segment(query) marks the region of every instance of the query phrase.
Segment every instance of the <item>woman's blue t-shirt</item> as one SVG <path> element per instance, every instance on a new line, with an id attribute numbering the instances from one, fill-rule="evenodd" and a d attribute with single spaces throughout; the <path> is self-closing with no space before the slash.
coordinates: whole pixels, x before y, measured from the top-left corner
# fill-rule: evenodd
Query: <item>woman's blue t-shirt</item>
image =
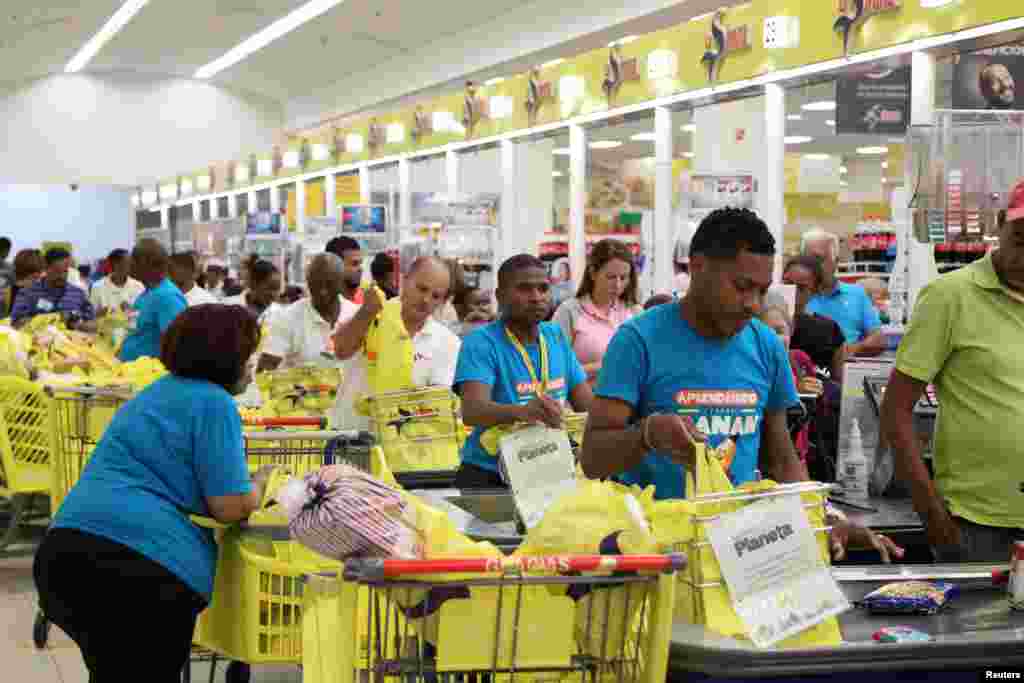
<path id="1" fill-rule="evenodd" d="M 679 302 L 656 307 L 622 325 L 612 340 L 604 358 L 595 394 L 600 397 L 620 400 L 633 407 L 638 418 L 657 413 L 672 413 L 689 417 L 708 438 L 707 445 L 712 448 L 735 485 L 755 479 L 764 413 L 784 410 L 799 401 L 786 351 L 777 334 L 755 319 L 738 334 L 726 340 L 709 339 L 698 334 L 682 317 Z M 664 455 L 653 451 L 637 466 L 619 478 L 625 483 L 643 486 L 655 485 L 657 499 L 685 498 L 684 469 Z"/>
<path id="2" fill-rule="evenodd" d="M 248 494 L 252 488 L 245 457 L 240 415 L 233 397 L 223 388 L 210 382 L 180 378 L 170 375 L 155 382 L 118 410 L 94 451 L 78 483 L 71 490 L 54 519 L 53 528 L 70 528 L 97 535 L 127 546 L 168 569 L 209 601 L 213 591 L 217 549 L 211 534 L 189 521 L 188 514 L 210 515 L 206 502 L 209 497 Z"/>
<path id="3" fill-rule="evenodd" d="M 140 295 L 133 305 L 135 312 L 134 329 L 124 341 L 118 357 L 123 362 L 130 362 L 142 357 L 160 358 L 161 336 L 180 313 L 187 309 L 187 301 L 179 289 L 166 277 L 159 285 L 146 291 Z"/>
<path id="4" fill-rule="evenodd" d="M 498 321 L 477 329 L 463 339 L 458 358 L 454 382 L 456 389 L 465 382 L 478 382 L 492 387 L 492 399 L 495 403 L 511 405 L 525 405 L 536 397 L 536 388 L 520 353 L 508 338 L 503 321 Z M 540 323 L 540 334 L 544 335 L 549 357 L 549 388 L 546 395 L 564 404 L 575 387 L 586 381 L 586 374 L 561 328 L 553 323 Z M 479 441 L 483 430 L 477 426 L 463 446 L 461 454 L 462 462 L 492 471 L 498 471 L 497 459 L 485 451 Z M 539 343 L 525 346 L 538 377 L 541 371 Z"/>

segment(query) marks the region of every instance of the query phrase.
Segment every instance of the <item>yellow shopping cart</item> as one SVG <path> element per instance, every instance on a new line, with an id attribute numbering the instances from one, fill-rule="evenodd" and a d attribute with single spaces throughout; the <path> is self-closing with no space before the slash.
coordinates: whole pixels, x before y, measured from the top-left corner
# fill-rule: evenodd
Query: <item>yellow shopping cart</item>
<path id="1" fill-rule="evenodd" d="M 378 442 L 383 449 L 387 462 L 397 481 L 407 489 L 453 487 L 455 473 L 460 464 L 460 450 L 466 436 L 459 414 L 459 400 L 451 390 L 445 387 L 428 387 L 418 389 L 367 396 L 367 410 Z"/>
<path id="2" fill-rule="evenodd" d="M 675 585 L 673 573 L 686 565 L 683 555 L 650 556 L 584 556 L 426 560 L 349 560 L 341 574 L 327 571 L 310 576 L 304 592 L 303 683 L 354 683 L 387 679 L 421 683 L 456 680 L 500 682 L 523 677 L 530 681 L 625 681 L 629 683 L 663 683 L 666 675 Z M 370 603 L 381 607 L 358 614 L 357 593 L 368 588 Z M 361 642 L 352 636 L 360 631 L 369 635 Z M 357 621 L 366 618 L 365 632 Z"/>

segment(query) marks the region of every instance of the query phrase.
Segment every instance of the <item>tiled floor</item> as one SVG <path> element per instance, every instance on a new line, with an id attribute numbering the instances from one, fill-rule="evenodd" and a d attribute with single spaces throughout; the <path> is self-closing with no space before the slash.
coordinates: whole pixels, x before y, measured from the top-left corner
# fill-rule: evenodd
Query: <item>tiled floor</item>
<path id="1" fill-rule="evenodd" d="M 25 530 L 22 541 L 0 552 L 0 633 L 7 634 L 0 642 L 0 661 L 3 671 L 2 680 L 23 683 L 88 683 L 88 675 L 77 647 L 65 634 L 55 627 L 51 628 L 48 646 L 43 652 L 36 649 L 32 640 L 32 630 L 38 604 L 32 577 L 33 552 L 43 533 L 42 526 Z M 253 667 L 253 683 L 302 683 L 301 671 L 295 666 L 279 667 Z M 207 683 L 209 679 L 209 664 L 197 663 L 192 668 L 192 680 L 196 683 Z M 225 667 L 222 663 L 218 668 L 216 680 L 223 681 Z"/>

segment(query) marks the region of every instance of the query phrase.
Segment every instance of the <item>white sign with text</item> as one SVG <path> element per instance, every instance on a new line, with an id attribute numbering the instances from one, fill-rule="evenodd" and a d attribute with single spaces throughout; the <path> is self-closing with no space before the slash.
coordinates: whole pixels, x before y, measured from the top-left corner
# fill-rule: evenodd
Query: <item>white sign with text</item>
<path id="1" fill-rule="evenodd" d="M 558 498 L 576 489 L 575 461 L 566 431 L 541 426 L 531 426 L 516 431 L 501 438 L 499 448 L 503 468 L 521 519 L 528 530 L 538 524 L 545 512 Z"/>
<path id="2" fill-rule="evenodd" d="M 778 499 L 752 503 L 739 511 L 722 515 L 707 524 L 708 537 L 718 560 L 737 615 L 747 627 L 750 638 L 758 647 L 766 647 L 800 632 L 850 608 L 850 604 L 832 577 L 830 569 L 821 558 L 820 549 L 798 494 Z"/>

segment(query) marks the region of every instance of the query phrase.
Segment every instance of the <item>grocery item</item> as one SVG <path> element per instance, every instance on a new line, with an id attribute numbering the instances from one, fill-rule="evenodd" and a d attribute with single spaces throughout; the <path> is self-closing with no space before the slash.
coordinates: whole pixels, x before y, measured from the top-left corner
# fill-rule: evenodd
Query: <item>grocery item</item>
<path id="1" fill-rule="evenodd" d="M 887 643 L 929 642 L 933 639 L 929 634 L 906 626 L 897 626 L 893 627 L 884 627 L 875 632 L 872 637 L 876 642 Z"/>
<path id="2" fill-rule="evenodd" d="M 932 615 L 943 609 L 958 591 L 956 585 L 941 582 L 908 581 L 887 584 L 866 595 L 858 604 L 876 614 L 904 614 Z"/>
<path id="3" fill-rule="evenodd" d="M 841 459 L 839 478 L 839 482 L 842 488 L 844 497 L 855 502 L 866 502 L 869 497 L 868 486 L 869 472 L 868 461 L 864 451 L 861 431 L 859 422 L 855 417 L 851 427 L 848 449 Z"/>

